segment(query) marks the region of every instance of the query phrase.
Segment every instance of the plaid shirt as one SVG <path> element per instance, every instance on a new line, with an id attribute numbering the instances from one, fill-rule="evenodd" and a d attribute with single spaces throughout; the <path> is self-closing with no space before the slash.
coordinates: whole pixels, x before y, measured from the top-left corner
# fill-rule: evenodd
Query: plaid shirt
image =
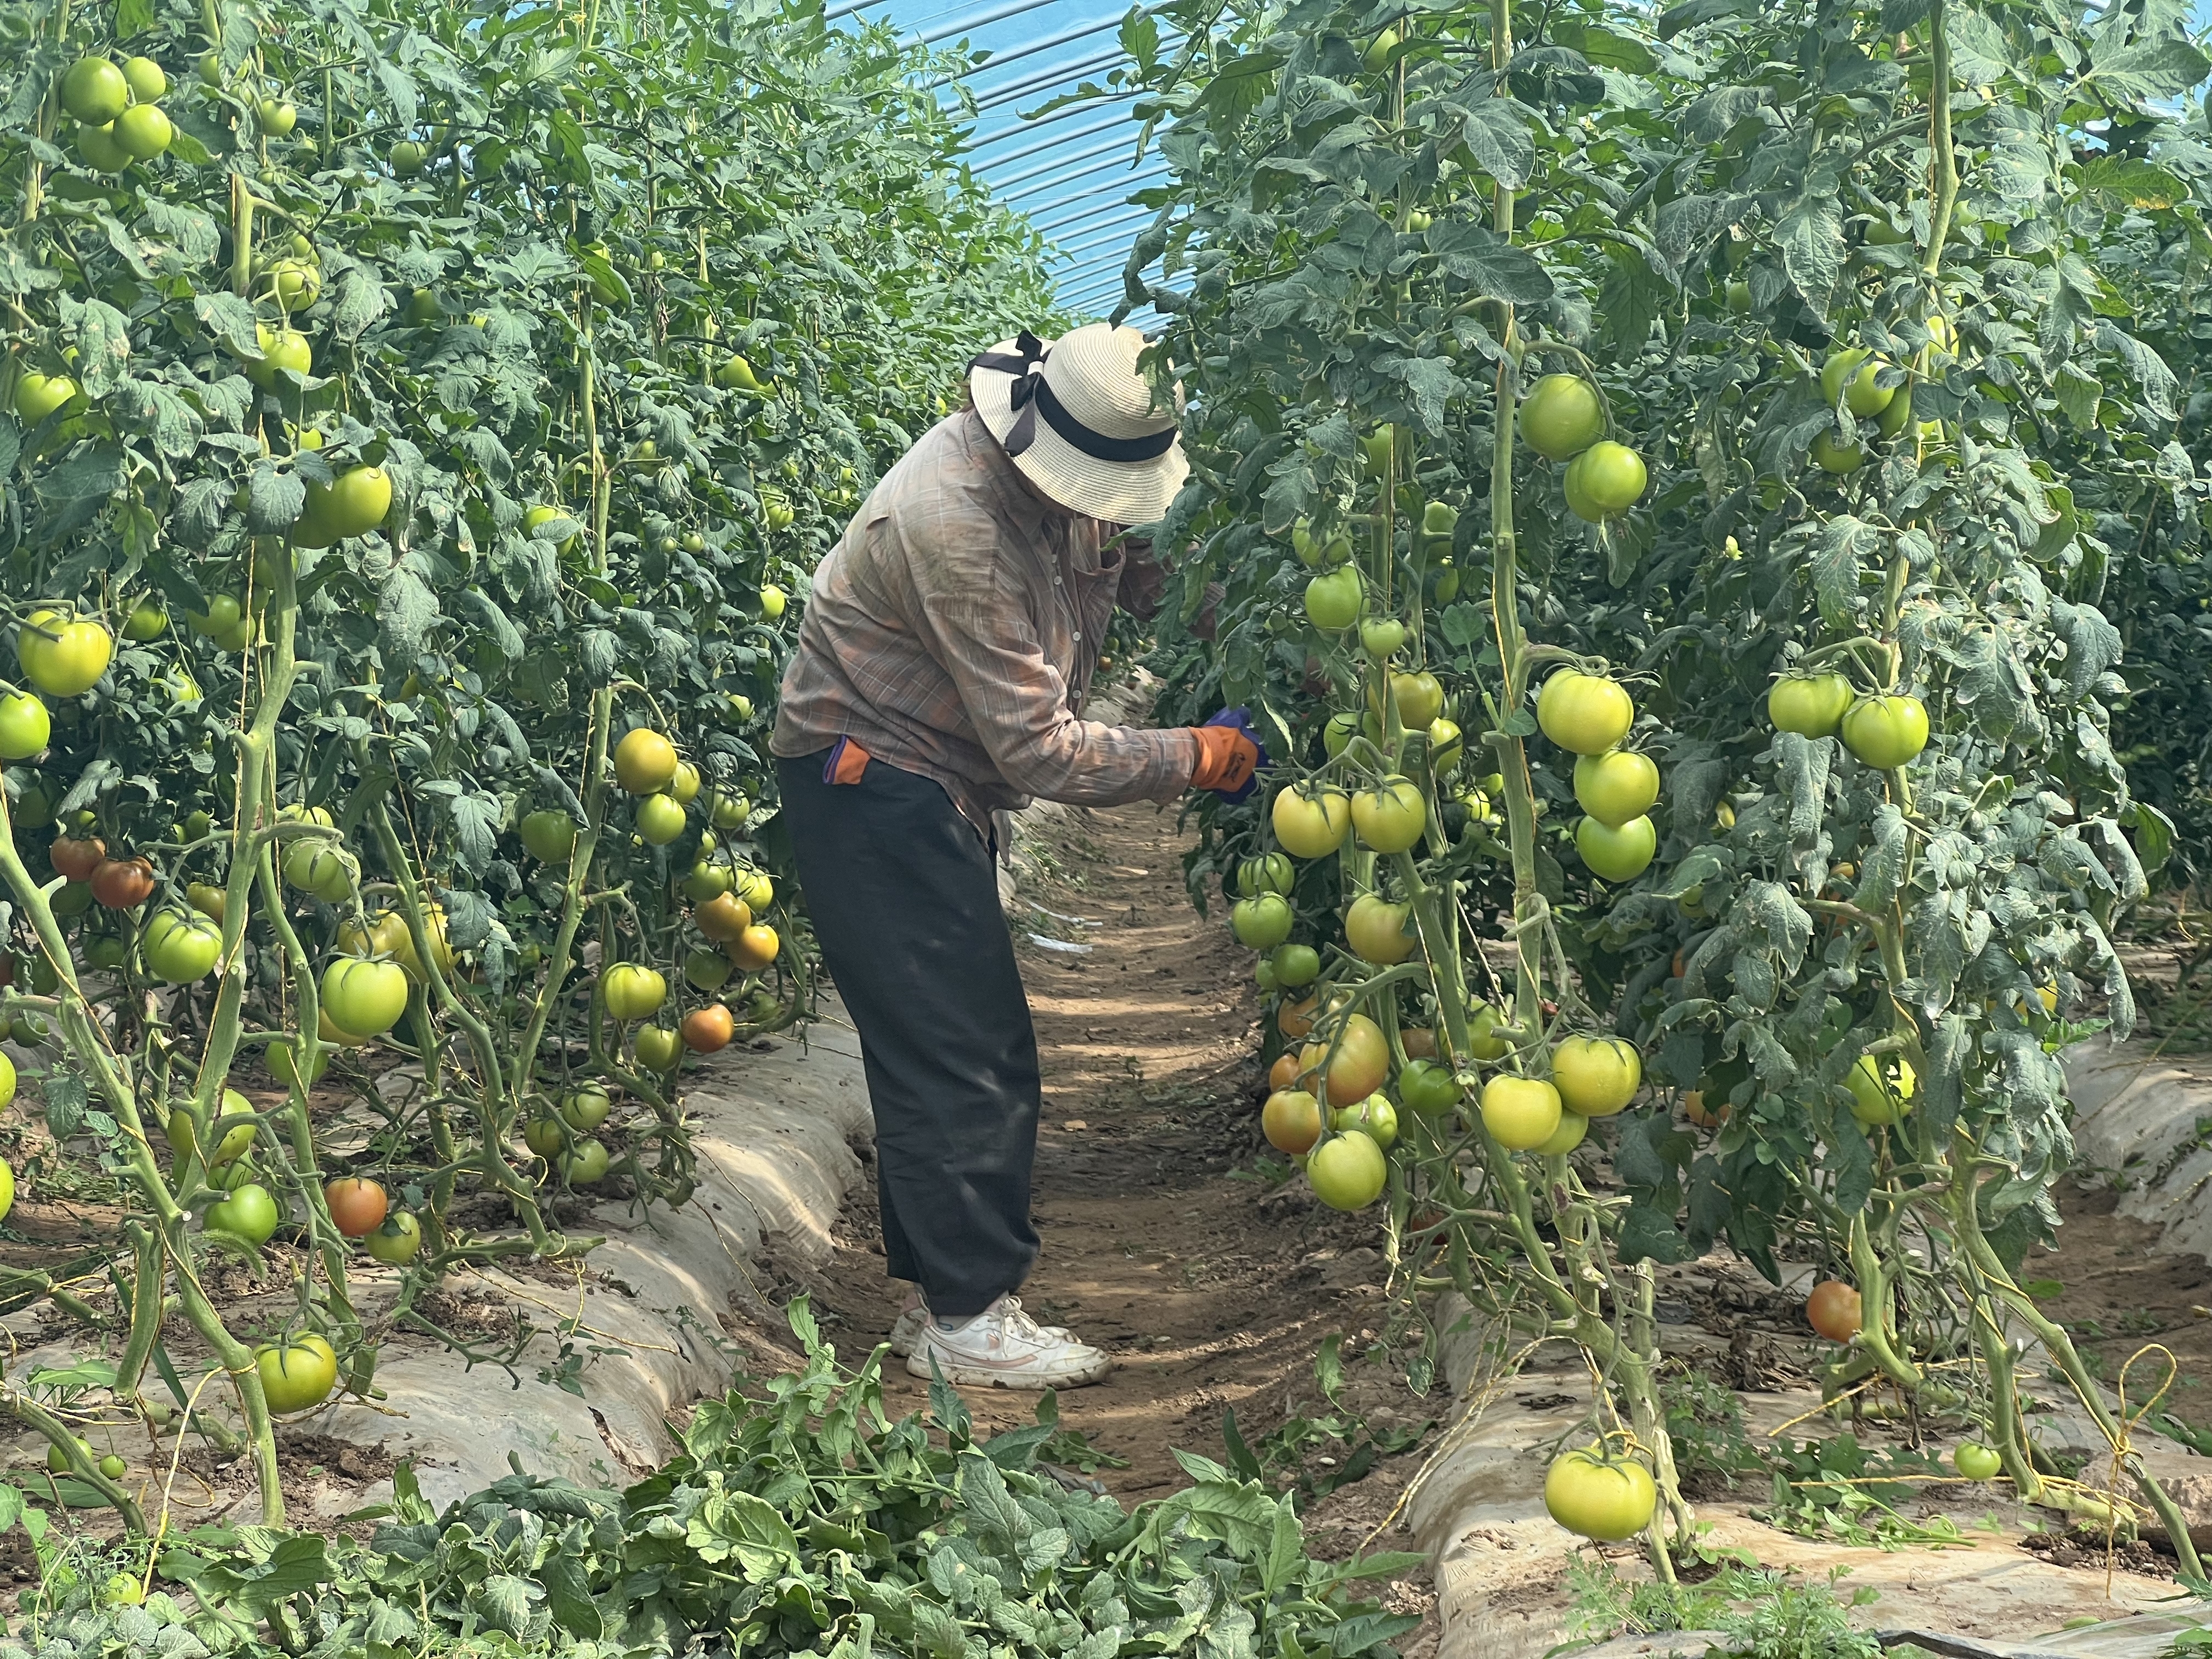
<path id="1" fill-rule="evenodd" d="M 884 477 L 815 574 L 795 653 L 783 679 L 772 752 L 792 758 L 828 749 L 844 737 L 887 764 L 937 780 L 978 832 L 988 834 L 993 811 L 1018 809 L 1031 796 L 1092 806 L 1178 797 L 1189 784 L 1200 750 L 1189 731 L 1116 727 L 1079 718 L 1127 566 L 1123 546 L 1101 551 L 1113 527 L 1046 509 L 974 411 L 962 411 L 937 424 Z"/>

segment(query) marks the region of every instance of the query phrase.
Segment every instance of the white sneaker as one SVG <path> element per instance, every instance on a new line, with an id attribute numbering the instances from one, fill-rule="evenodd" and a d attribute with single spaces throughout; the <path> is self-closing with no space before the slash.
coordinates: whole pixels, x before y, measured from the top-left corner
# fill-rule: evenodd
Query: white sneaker
<path id="1" fill-rule="evenodd" d="M 1103 1381 L 1113 1367 L 1106 1352 L 1075 1340 L 1063 1328 L 1040 1328 L 1023 1309 L 1018 1297 L 1007 1294 L 957 1330 L 948 1330 L 933 1320 L 906 1362 L 908 1374 L 926 1379 L 932 1376 L 932 1360 L 949 1382 L 1018 1389 L 1041 1389 L 1087 1385 Z"/>
<path id="2" fill-rule="evenodd" d="M 886 1339 L 890 1352 L 895 1358 L 904 1358 L 911 1355 L 921 1340 L 932 1316 L 918 1287 L 911 1289 Z"/>
<path id="3" fill-rule="evenodd" d="M 908 1358 L 919 1346 L 931 1321 L 930 1311 L 918 1286 L 911 1287 L 885 1341 L 892 1357 Z M 1073 1335 L 1067 1328 L 1060 1326 L 1043 1326 L 1038 1328 L 1044 1336 L 1066 1340 Z"/>

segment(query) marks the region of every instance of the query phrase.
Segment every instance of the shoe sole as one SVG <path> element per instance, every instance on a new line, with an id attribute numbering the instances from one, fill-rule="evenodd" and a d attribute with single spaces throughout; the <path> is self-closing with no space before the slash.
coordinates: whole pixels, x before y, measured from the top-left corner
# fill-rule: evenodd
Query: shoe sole
<path id="1" fill-rule="evenodd" d="M 1032 1372 L 1011 1371 L 991 1367 L 947 1362 L 940 1356 L 937 1367 L 947 1381 L 957 1385 L 987 1386 L 1016 1391 L 1036 1391 L 1094 1385 L 1105 1380 L 1114 1368 L 1110 1356 L 1105 1356 L 1095 1366 L 1060 1376 L 1043 1376 Z M 908 1374 L 929 1381 L 933 1375 L 926 1349 L 908 1356 L 907 1362 Z"/>

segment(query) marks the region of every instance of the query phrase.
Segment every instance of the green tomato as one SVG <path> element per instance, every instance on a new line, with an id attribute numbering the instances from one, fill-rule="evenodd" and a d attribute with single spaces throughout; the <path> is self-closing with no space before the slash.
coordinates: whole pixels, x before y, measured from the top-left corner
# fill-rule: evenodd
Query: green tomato
<path id="1" fill-rule="evenodd" d="M 167 150 L 174 137 L 174 129 L 167 115 L 152 104 L 142 104 L 124 111 L 113 122 L 112 131 L 118 145 L 134 160 L 149 161 Z"/>
<path id="2" fill-rule="evenodd" d="M 1286 855 L 1277 853 L 1245 860 L 1240 865 L 1238 873 L 1238 890 L 1244 897 L 1254 897 L 1264 893 L 1286 894 L 1292 890 L 1295 882 L 1295 871 Z"/>
<path id="3" fill-rule="evenodd" d="M 683 1051 L 681 1035 L 673 1029 L 649 1025 L 641 1028 L 636 1036 L 635 1050 L 638 1061 L 647 1071 L 658 1073 L 667 1072 L 676 1065 Z"/>
<path id="4" fill-rule="evenodd" d="M 1555 373 L 1540 378 L 1523 401 L 1519 412 L 1520 431 L 1528 446 L 1553 463 L 1566 463 L 1602 439 L 1607 422 L 1604 403 L 1595 386 L 1578 375 Z"/>
<path id="5" fill-rule="evenodd" d="M 521 840 L 531 856 L 545 864 L 565 865 L 572 860 L 578 830 L 573 819 L 565 811 L 544 810 L 526 813 L 520 825 Z"/>
<path id="6" fill-rule="evenodd" d="M 1270 950 L 1285 941 L 1296 918 L 1289 902 L 1279 894 L 1271 892 L 1237 902 L 1231 911 L 1231 928 L 1240 943 L 1253 950 Z"/>
<path id="7" fill-rule="evenodd" d="M 610 1156 L 605 1145 L 592 1138 L 577 1140 L 561 1165 L 563 1176 L 572 1187 L 593 1184 L 605 1178 L 610 1166 Z"/>
<path id="8" fill-rule="evenodd" d="M 1395 1106 L 1384 1096 L 1378 1092 L 1350 1105 L 1333 1110 L 1330 1127 L 1340 1132 L 1355 1132 L 1369 1135 L 1383 1151 L 1388 1151 L 1398 1137 L 1398 1118 Z"/>
<path id="9" fill-rule="evenodd" d="M 221 950 L 222 931 L 215 922 L 194 911 L 158 909 L 146 922 L 141 938 L 142 956 L 150 975 L 167 984 L 182 985 L 202 980 L 213 971 Z"/>
<path id="10" fill-rule="evenodd" d="M 1656 765 L 1646 754 L 1618 749 L 1577 757 L 1571 776 L 1576 800 L 1590 817 L 1609 827 L 1618 827 L 1648 812 L 1659 798 L 1661 779 Z"/>
<path id="11" fill-rule="evenodd" d="M 1285 943 L 1276 948 L 1270 960 L 1276 982 L 1281 988 L 1297 990 L 1318 978 L 1321 965 L 1318 952 L 1310 945 Z"/>
<path id="12" fill-rule="evenodd" d="M 1397 1081 L 1400 1099 L 1407 1109 L 1423 1115 L 1434 1116 L 1449 1109 L 1462 1098 L 1462 1091 L 1449 1066 L 1425 1058 L 1411 1060 L 1400 1073 Z"/>
<path id="13" fill-rule="evenodd" d="M 125 638 L 134 642 L 147 642 L 158 638 L 167 632 L 169 623 L 167 613 L 157 597 L 149 595 L 139 599 L 127 617 L 122 630 Z"/>
<path id="14" fill-rule="evenodd" d="M 281 1213 L 274 1196 L 259 1183 L 248 1182 L 232 1189 L 225 1199 L 208 1208 L 205 1224 L 211 1229 L 230 1233 L 255 1246 L 264 1243 L 276 1232 Z"/>
<path id="15" fill-rule="evenodd" d="M 636 825 L 641 836 L 648 845 L 659 846 L 669 844 L 683 834 L 688 819 L 684 808 L 670 793 L 656 793 L 640 799 L 635 809 Z"/>
<path id="16" fill-rule="evenodd" d="M 1778 730 L 1815 738 L 1836 734 L 1854 698 L 1850 681 L 1841 674 L 1831 672 L 1805 675 L 1789 675 L 1778 679 L 1770 690 L 1767 705 L 1769 719 Z"/>
<path id="17" fill-rule="evenodd" d="M 131 99 L 131 87 L 124 71 L 106 58 L 86 57 L 73 64 L 62 80 L 62 101 L 68 112 L 79 122 L 95 126 L 111 123 L 125 112 Z"/>
<path id="18" fill-rule="evenodd" d="M 1601 440 L 1577 455 L 1570 464 L 1565 479 L 1571 508 L 1586 520 L 1595 522 L 1616 516 L 1634 504 L 1643 495 L 1649 483 L 1646 465 L 1635 450 L 1617 442 Z"/>
<path id="19" fill-rule="evenodd" d="M 52 717 L 45 704 L 33 694 L 20 692 L 0 694 L 0 759 L 21 760 L 32 758 L 46 750 L 51 739 Z"/>
<path id="20" fill-rule="evenodd" d="M 1883 413 L 1893 399 L 1894 390 L 1877 385 L 1877 374 L 1887 363 L 1865 348 L 1854 348 L 1831 354 L 1821 369 L 1820 382 L 1825 404 L 1832 410 L 1841 399 L 1855 417 L 1863 419 Z"/>
<path id="21" fill-rule="evenodd" d="M 1308 619 L 1316 629 L 1326 632 L 1338 632 L 1351 627 L 1358 619 L 1364 605 L 1364 590 L 1357 568 L 1346 566 L 1311 579 L 1305 590 L 1304 605 Z"/>
<path id="22" fill-rule="evenodd" d="M 16 412 L 27 425 L 34 426 L 66 406 L 81 394 L 77 383 L 67 374 L 47 375 L 29 371 L 18 377 L 14 401 Z"/>
<path id="23" fill-rule="evenodd" d="M 388 1265 L 404 1265 L 415 1258 L 422 1248 L 422 1237 L 420 1223 L 415 1216 L 403 1210 L 391 1212 L 379 1228 L 368 1235 L 364 1243 L 371 1257 Z"/>
<path id="24" fill-rule="evenodd" d="M 336 1027 L 358 1039 L 372 1038 L 391 1030 L 405 1011 L 410 986 L 407 971 L 399 963 L 346 957 L 332 962 L 325 969 L 320 985 L 321 1006 Z"/>
<path id="25" fill-rule="evenodd" d="M 1363 650 L 1376 661 L 1386 661 L 1403 647 L 1407 636 L 1407 629 L 1403 623 L 1395 618 L 1370 618 L 1360 624 L 1360 635 Z"/>
<path id="26" fill-rule="evenodd" d="M 1859 469 L 1865 462 L 1863 446 L 1844 443 L 1831 432 L 1824 431 L 1815 435 L 1809 447 L 1810 458 L 1824 471 L 1833 475 L 1846 475 Z"/>
<path id="27" fill-rule="evenodd" d="M 633 963 L 618 963 L 607 968 L 602 977 L 603 993 L 607 1010 L 616 1019 L 626 1022 L 644 1019 L 659 1009 L 666 1000 L 667 988 L 664 976 L 656 970 Z"/>
<path id="28" fill-rule="evenodd" d="M 1963 1441 L 1952 1451 L 1951 1459 L 1954 1469 L 1966 1479 L 1978 1482 L 1992 1480 L 2002 1470 L 2002 1456 L 1996 1449 L 1978 1442 Z"/>
<path id="29" fill-rule="evenodd" d="M 1929 738 L 1929 722 L 1925 705 L 1917 698 L 1908 695 L 1859 698 L 1842 718 L 1841 734 L 1844 744 L 1861 763 L 1881 771 L 1902 767 L 1922 753 Z"/>
<path id="30" fill-rule="evenodd" d="M 587 1133 L 597 1129 L 611 1115 L 612 1099 L 605 1089 L 595 1084 L 586 1084 L 561 1097 L 557 1109 L 562 1120 L 574 1131 Z"/>
<path id="31" fill-rule="evenodd" d="M 1633 879 L 1649 866 L 1656 851 L 1656 829 L 1648 817 L 1638 816 L 1619 826 L 1609 826 L 1592 816 L 1579 821 L 1575 832 L 1576 848 L 1592 872 L 1607 882 L 1620 883 Z"/>

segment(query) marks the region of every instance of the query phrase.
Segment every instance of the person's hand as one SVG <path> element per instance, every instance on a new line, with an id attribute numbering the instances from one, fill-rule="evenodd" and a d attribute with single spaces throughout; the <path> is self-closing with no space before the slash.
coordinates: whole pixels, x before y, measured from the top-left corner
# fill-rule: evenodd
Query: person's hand
<path id="1" fill-rule="evenodd" d="M 1204 726 L 1191 728 L 1201 752 L 1192 778 L 1192 787 L 1215 792 L 1232 804 L 1249 797 L 1256 785 L 1256 774 L 1269 765 L 1269 757 L 1255 733 L 1248 711 L 1242 707 L 1217 713 Z"/>

